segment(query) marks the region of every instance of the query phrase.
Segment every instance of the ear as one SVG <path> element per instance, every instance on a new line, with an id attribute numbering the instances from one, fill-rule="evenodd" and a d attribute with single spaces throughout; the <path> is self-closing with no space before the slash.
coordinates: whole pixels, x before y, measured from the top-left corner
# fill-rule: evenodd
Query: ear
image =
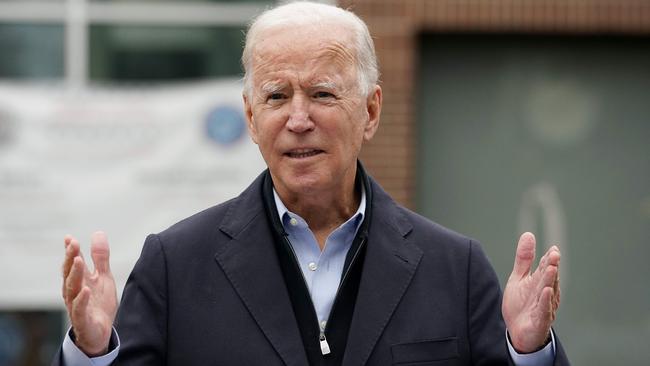
<path id="1" fill-rule="evenodd" d="M 249 135 L 254 143 L 258 145 L 258 139 L 257 130 L 254 121 L 251 103 L 248 96 L 243 92 L 244 111 L 246 122 L 247 127 Z"/>
<path id="2" fill-rule="evenodd" d="M 364 130 L 364 140 L 367 141 L 371 140 L 378 128 L 382 105 L 382 90 L 379 85 L 375 85 L 373 91 L 368 95 L 367 100 L 367 110 L 368 120 Z"/>

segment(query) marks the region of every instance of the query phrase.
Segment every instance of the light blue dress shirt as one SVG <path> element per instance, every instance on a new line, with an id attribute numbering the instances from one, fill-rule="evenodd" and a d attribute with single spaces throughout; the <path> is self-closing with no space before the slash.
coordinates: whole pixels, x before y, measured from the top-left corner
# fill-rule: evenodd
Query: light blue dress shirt
<path id="1" fill-rule="evenodd" d="M 274 189 L 273 192 L 278 214 L 285 230 L 308 288 L 320 323 L 321 331 L 325 329 L 343 272 L 345 259 L 365 215 L 366 201 L 366 195 L 363 186 L 360 204 L 355 214 L 331 233 L 326 240 L 324 248 L 322 252 L 315 237 L 304 219 L 288 210 Z M 72 341 L 68 332 L 63 344 L 63 357 L 65 366 L 107 366 L 114 361 L 119 352 L 120 344 L 117 332 L 113 330 L 114 343 L 117 347 L 105 356 L 90 358 L 80 351 Z M 551 331 L 552 340 L 546 347 L 537 352 L 529 354 L 518 354 L 512 346 L 506 334 L 509 352 L 516 366 L 552 366 L 555 355 L 555 338 Z"/>
<path id="2" fill-rule="evenodd" d="M 327 238 L 322 252 L 313 233 L 305 220 L 298 215 L 288 210 L 281 200 L 276 191 L 273 191 L 276 207 L 280 218 L 308 288 L 315 308 L 321 331 L 325 329 L 340 282 L 343 273 L 346 257 L 358 230 L 363 220 L 366 204 L 365 192 L 362 192 L 361 202 L 357 210 L 351 217 L 332 232 Z"/>

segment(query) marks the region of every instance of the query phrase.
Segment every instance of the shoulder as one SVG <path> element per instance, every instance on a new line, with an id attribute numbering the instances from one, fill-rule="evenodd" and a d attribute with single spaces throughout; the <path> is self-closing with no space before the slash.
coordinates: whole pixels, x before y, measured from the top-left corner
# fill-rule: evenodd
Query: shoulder
<path id="1" fill-rule="evenodd" d="M 387 230 L 391 227 L 399 232 L 406 239 L 420 248 L 425 251 L 432 249 L 447 249 L 457 251 L 467 251 L 476 241 L 466 236 L 446 227 L 403 206 L 396 202 L 375 182 L 373 185 L 373 202 L 372 215 L 381 230 Z"/>
<path id="2" fill-rule="evenodd" d="M 397 208 L 404 216 L 412 226 L 412 230 L 409 234 L 409 239 L 417 244 L 422 250 L 441 249 L 451 250 L 457 252 L 465 252 L 470 250 L 472 246 L 480 245 L 476 240 L 457 232 L 408 209 L 398 204 Z"/>
<path id="3" fill-rule="evenodd" d="M 492 265 L 481 245 L 477 240 L 457 232 L 431 220 L 396 203 L 394 215 L 402 216 L 405 223 L 410 227 L 405 237 L 405 244 L 418 248 L 422 255 L 421 270 L 432 275 L 439 275 L 444 272 L 446 279 L 466 279 L 470 277 L 480 277 L 489 282 L 489 286 L 499 287 Z M 462 280 L 456 284 L 461 287 L 467 282 Z"/>
<path id="4" fill-rule="evenodd" d="M 258 219 L 264 212 L 262 197 L 262 183 L 264 178 L 262 174 L 256 179 L 239 196 L 201 211 L 178 222 L 161 232 L 149 236 L 155 238 L 165 252 L 176 252 L 181 251 L 185 252 L 205 248 L 211 251 L 232 237 L 232 233 L 244 227 L 253 220 Z"/>
<path id="5" fill-rule="evenodd" d="M 239 197 L 235 197 L 226 201 L 203 210 L 183 219 L 164 230 L 156 234 L 162 238 L 167 239 L 171 239 L 196 235 L 203 236 L 213 231 L 223 220 L 228 214 L 232 206 L 237 204 Z"/>
<path id="6" fill-rule="evenodd" d="M 395 202 L 377 183 L 373 181 L 372 215 L 373 219 L 371 230 L 377 230 L 385 233 L 389 230 L 393 230 L 399 233 L 404 239 L 403 244 L 414 248 L 422 254 L 422 263 L 426 263 L 428 268 L 433 268 L 438 272 L 456 273 L 465 272 L 471 267 L 491 270 L 491 265 L 481 245 L 477 240 L 459 233 L 417 213 Z"/>

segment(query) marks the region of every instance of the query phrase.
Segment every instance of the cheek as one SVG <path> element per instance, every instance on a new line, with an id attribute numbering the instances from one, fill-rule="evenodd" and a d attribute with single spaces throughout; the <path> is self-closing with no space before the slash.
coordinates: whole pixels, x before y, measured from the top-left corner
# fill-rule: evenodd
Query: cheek
<path id="1" fill-rule="evenodd" d="M 339 114 L 331 115 L 329 119 L 327 120 L 332 122 L 326 126 L 328 128 L 324 128 L 327 140 L 338 150 L 346 155 L 356 153 L 360 148 L 363 142 L 364 131 L 362 122 L 357 115 L 357 117 L 352 117 L 346 114 Z"/>
<path id="2" fill-rule="evenodd" d="M 262 147 L 268 149 L 273 141 L 275 141 L 279 132 L 283 127 L 284 123 L 280 117 L 280 114 L 275 111 L 264 111 L 256 114 L 254 125 L 255 133 L 257 139 L 257 143 Z"/>
<path id="3" fill-rule="evenodd" d="M 346 123 L 344 128 L 347 130 L 345 138 L 353 141 L 355 145 L 360 144 L 363 138 L 363 134 L 368 120 L 367 116 L 362 109 L 361 111 L 358 107 L 347 112 L 345 116 Z"/>

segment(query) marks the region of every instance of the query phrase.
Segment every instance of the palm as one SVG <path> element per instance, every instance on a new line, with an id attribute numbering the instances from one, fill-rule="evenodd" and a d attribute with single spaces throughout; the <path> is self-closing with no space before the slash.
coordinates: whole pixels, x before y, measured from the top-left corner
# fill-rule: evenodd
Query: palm
<path id="1" fill-rule="evenodd" d="M 96 355 L 104 353 L 107 349 L 110 337 L 112 324 L 115 317 L 117 306 L 117 300 L 115 282 L 110 271 L 109 260 L 109 248 L 104 233 L 94 233 L 91 251 L 91 255 L 95 266 L 94 273 L 89 271 L 82 259 L 78 243 L 73 238 L 66 238 L 66 259 L 64 263 L 64 282 L 63 295 L 79 348 L 89 355 Z"/>
<path id="2" fill-rule="evenodd" d="M 535 252 L 535 237 L 529 233 L 525 233 L 520 237 L 513 271 L 508 280 L 504 293 L 502 311 L 513 345 L 520 352 L 531 352 L 540 348 L 547 340 L 552 322 L 554 321 L 560 298 L 558 269 L 560 258 L 560 253 L 558 248 L 554 246 L 543 256 L 537 269 L 531 273 Z"/>

